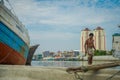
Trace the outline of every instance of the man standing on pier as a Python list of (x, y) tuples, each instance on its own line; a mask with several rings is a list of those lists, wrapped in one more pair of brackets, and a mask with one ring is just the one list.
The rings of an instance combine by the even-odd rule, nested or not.
[(91, 65), (92, 63), (94, 53), (93, 49), (96, 50), (95, 45), (94, 47), (94, 42), (93, 38), (94, 34), (92, 32), (91, 34), (90, 32), (89, 37), (85, 42), (84, 49), (85, 47), (85, 57), (87, 53), (88, 55), (88, 64)]

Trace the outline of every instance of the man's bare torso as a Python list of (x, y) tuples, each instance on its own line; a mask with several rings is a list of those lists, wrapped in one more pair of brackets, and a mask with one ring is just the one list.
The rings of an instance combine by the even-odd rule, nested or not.
[(85, 45), (86, 43), (87, 48), (93, 48), (94, 46), (94, 40), (89, 38), (88, 40), (87, 38)]

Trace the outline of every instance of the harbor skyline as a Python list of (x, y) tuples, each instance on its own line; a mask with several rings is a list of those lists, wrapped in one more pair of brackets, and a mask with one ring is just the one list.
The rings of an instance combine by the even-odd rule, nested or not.
[(31, 41), (31, 45), (36, 44), (40, 44), (40, 46), (38, 50), (36, 51), (40, 51), (42, 52), (47, 50), (52, 51), (56, 51), (61, 50), (59, 51), (72, 50), (79, 50), (80, 48), (80, 36), (81, 30), (82, 30), (86, 27), (87, 27), (92, 30), (93, 29), (94, 29), (98, 26), (102, 26), (106, 32), (106, 48), (107, 50), (111, 50), (112, 48), (112, 34), (117, 33), (115, 32), (120, 32), (119, 28), (116, 26), (120, 25), (120, 15), (119, 17), (120, 11), (120, 0), (109, 0), (105, 1), (101, 0), (92, 0), (94, 1), (88, 0), (84, 0), (86, 1), (80, 0), (65, 0), (58, 1), (56, 0), (10, 0), (10, 1), (13, 5), (14, 11), (15, 9), (16, 14), (20, 20), (24, 23), (27, 28), (29, 32)]

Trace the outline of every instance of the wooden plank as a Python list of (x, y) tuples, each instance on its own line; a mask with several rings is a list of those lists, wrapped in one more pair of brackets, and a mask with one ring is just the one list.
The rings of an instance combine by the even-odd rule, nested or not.
[(87, 66), (74, 67), (68, 68), (65, 70), (69, 73), (74, 72), (86, 72), (92, 70), (97, 70), (107, 68), (118, 66), (120, 66), (120, 61), (116, 61), (116, 62), (109, 63), (99, 64)]

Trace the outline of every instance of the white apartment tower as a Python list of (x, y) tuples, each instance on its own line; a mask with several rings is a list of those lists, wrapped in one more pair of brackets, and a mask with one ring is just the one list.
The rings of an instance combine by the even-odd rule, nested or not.
[(94, 44), (97, 50), (106, 50), (106, 41), (105, 32), (103, 28), (99, 27), (97, 27), (93, 32), (94, 34), (94, 38), (95, 44)]
[(90, 38), (89, 37), (89, 33), (93, 33), (94, 35), (94, 44), (97, 50), (106, 50), (106, 41), (105, 43), (106, 39), (105, 36), (105, 32), (103, 28), (99, 27), (97, 27), (97, 28), (91, 31), (90, 29), (86, 28), (85, 29), (81, 31), (80, 42), (80, 49), (83, 54), (85, 51), (84, 46), (86, 39)]

